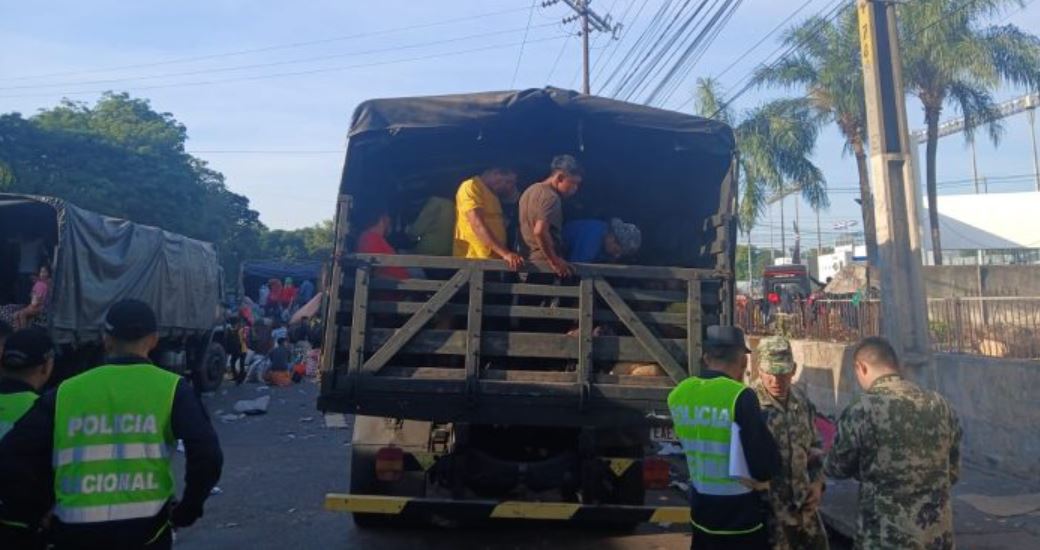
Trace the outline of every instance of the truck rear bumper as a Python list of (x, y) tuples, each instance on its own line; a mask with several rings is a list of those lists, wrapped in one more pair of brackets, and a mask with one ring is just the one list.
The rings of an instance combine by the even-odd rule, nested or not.
[(684, 506), (583, 505), (576, 503), (551, 502), (471, 500), (435, 499), (337, 493), (330, 493), (325, 496), (325, 509), (333, 511), (419, 518), (434, 516), (456, 520), (504, 519), (546, 520), (609, 523), (631, 523), (646, 522), (660, 524), (686, 524), (690, 518), (689, 508)]

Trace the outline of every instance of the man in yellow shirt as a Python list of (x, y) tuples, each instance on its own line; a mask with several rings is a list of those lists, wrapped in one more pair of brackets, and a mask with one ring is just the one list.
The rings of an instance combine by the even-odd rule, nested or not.
[(454, 234), (453, 257), (480, 259), (503, 259), (513, 271), (523, 265), (523, 257), (507, 249), (506, 226), (501, 201), (515, 201), (518, 197), (516, 172), (510, 168), (492, 167), (485, 170), (479, 175), (466, 180), (460, 184), (456, 196), (456, 222)]

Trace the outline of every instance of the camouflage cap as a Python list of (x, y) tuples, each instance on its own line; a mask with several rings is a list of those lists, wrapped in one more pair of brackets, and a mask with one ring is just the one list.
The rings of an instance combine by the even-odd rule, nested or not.
[(795, 369), (795, 365), (791, 348), (789, 341), (785, 338), (780, 336), (771, 336), (762, 339), (757, 346), (757, 350), (761, 357), (760, 364), (760, 371), (770, 374), (776, 375), (792, 373)]

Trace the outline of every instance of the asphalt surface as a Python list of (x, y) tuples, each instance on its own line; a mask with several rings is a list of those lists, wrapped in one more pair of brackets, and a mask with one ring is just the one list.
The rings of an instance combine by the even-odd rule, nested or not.
[[(326, 428), (321, 414), (315, 410), (317, 387), (313, 380), (289, 387), (258, 390), (259, 384), (247, 384), (237, 387), (227, 381), (215, 395), (203, 397), (224, 449), (225, 463), (219, 492), (208, 499), (204, 516), (192, 527), (178, 531), (175, 549), (283, 549), (296, 542), (306, 548), (414, 550), (418, 547), (441, 549), (528, 549), (551, 548), (614, 550), (640, 549), (665, 550), (690, 548), (689, 535), (680, 526), (670, 531), (649, 524), (628, 535), (548, 522), (489, 522), (474, 526), (450, 528), (435, 527), (357, 530), (348, 514), (325, 511), (322, 506), (326, 492), (347, 492), (349, 471), (350, 430)], [(222, 421), (221, 417), (232, 412), (236, 400), (256, 398), (270, 393), (268, 414)]]

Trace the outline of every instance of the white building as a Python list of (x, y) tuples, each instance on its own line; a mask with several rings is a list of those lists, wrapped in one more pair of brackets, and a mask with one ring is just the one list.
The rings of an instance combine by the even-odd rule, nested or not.
[(825, 282), (829, 278), (833, 277), (837, 273), (845, 266), (854, 263), (865, 263), (866, 259), (866, 249), (865, 245), (858, 245), (846, 244), (836, 246), (833, 253), (821, 255), (817, 260), (817, 265), (818, 281)]
[[(1005, 264), (1040, 263), (1040, 192), (1000, 193), (951, 195), (939, 195), (938, 200), (940, 233), (944, 264), (952, 265), (965, 264)], [(928, 264), (933, 263), (928, 209), (923, 209), (920, 218), (924, 247), (927, 252), (925, 260)]]

